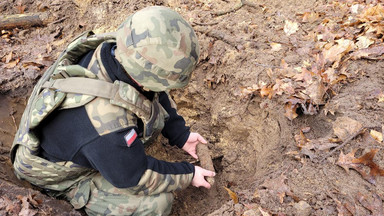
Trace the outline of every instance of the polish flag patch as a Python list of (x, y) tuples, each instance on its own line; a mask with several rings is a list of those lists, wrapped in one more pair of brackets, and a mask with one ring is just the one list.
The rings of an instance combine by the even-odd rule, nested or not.
[(137, 134), (135, 130), (133, 129), (131, 129), (124, 137), (125, 140), (128, 147), (130, 147), (134, 141), (137, 137)]

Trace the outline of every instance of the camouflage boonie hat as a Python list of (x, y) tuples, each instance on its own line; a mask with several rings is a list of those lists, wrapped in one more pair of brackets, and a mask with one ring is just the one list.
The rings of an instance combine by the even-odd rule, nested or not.
[(176, 88), (181, 88), (188, 84), (191, 76), (191, 72), (195, 69), (199, 55), (199, 47), (197, 38), (191, 26), (176, 12), (168, 8), (159, 6), (153, 6), (141, 10), (130, 16), (120, 26), (117, 31), (116, 39), (117, 47), (115, 52), (117, 60), (122, 64), (124, 68), (131, 77), (144, 87), (152, 91), (158, 92)]

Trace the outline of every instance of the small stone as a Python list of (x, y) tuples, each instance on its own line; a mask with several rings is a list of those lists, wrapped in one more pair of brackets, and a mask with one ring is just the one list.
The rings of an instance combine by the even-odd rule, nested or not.
[(311, 206), (306, 202), (305, 201), (301, 201), (299, 202), (294, 204), (293, 207), (295, 208), (296, 212), (296, 214), (294, 215), (301, 216), (309, 216), (311, 214), (312, 210)]

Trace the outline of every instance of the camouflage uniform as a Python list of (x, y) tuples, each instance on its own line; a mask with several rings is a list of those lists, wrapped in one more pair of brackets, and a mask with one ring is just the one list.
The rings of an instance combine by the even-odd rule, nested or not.
[[(116, 33), (111, 33), (100, 35), (95, 35), (91, 32), (86, 32), (74, 40), (61, 55), (54, 65), (49, 68), (34, 88), (23, 116), (12, 147), (11, 156), (17, 176), (47, 190), (52, 196), (63, 196), (77, 209), (84, 207), (87, 213), (91, 215), (154, 215), (169, 214), (173, 198), (172, 191), (183, 189), (189, 185), (192, 180), (193, 175), (163, 175), (147, 170), (142, 176), (137, 186), (123, 189), (115, 187), (95, 170), (78, 166), (70, 161), (66, 161), (54, 163), (43, 158), (39, 157), (40, 143), (33, 131), (50, 113), (57, 109), (66, 109), (84, 106), (94, 127), (100, 135), (135, 125), (138, 117), (144, 124), (143, 143), (147, 143), (159, 134), (167, 117), (167, 113), (159, 103), (157, 93), (152, 101), (147, 99), (131, 86), (118, 80), (112, 83), (101, 62), (99, 49), (102, 43), (117, 42), (116, 57), (128, 73), (132, 77), (147, 89), (156, 92), (164, 91), (185, 86), (188, 82), (198, 59), (199, 51), (198, 42), (191, 26), (175, 12), (163, 7), (149, 7), (130, 16), (119, 28)], [(87, 69), (76, 64), (82, 55), (96, 48), (96, 50)]]

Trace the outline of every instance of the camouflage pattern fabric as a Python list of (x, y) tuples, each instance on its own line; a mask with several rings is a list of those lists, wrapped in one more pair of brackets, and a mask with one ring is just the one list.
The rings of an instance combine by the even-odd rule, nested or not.
[[(39, 150), (39, 141), (32, 130), (55, 109), (59, 108), (62, 103), (66, 100), (66, 94), (62, 92), (46, 89), (42, 89), (42, 85), (47, 81), (51, 79), (63, 77), (68, 75), (65, 71), (61, 73), (60, 67), (64, 67), (79, 59), (84, 54), (96, 47), (102, 42), (111, 38), (110, 36), (96, 36), (91, 32), (85, 32), (74, 40), (66, 50), (60, 56), (53, 66), (48, 69), (36, 85), (33, 90), (23, 115), (11, 149), (11, 157), (14, 167), (16, 176), (21, 179), (27, 180), (33, 184), (49, 190), (64, 191), (68, 189), (73, 185), (95, 172), (94, 170), (81, 167), (69, 162), (64, 165), (53, 163), (38, 156)], [(87, 101), (81, 99), (82, 96), (75, 96), (79, 98), (72, 98), (74, 102)], [(81, 70), (76, 70), (74, 74), (86, 76), (86, 71), (82, 74)]]
[(155, 6), (143, 9), (130, 16), (117, 30), (116, 41), (117, 45), (116, 52), (116, 57), (123, 66), (129, 75), (146, 88), (152, 91), (158, 92), (183, 87), (189, 82), (191, 75), (198, 61), (199, 53), (199, 47), (197, 38), (191, 26), (176, 12), (168, 8), (164, 7)]
[[(84, 106), (94, 127), (100, 135), (106, 134), (119, 129), (137, 125), (137, 118), (143, 119), (144, 127), (143, 143), (147, 143), (160, 132), (168, 115), (158, 101), (157, 93), (151, 102), (131, 86), (118, 81), (112, 85), (117, 85), (118, 90), (113, 98), (105, 98), (72, 92), (67, 92), (45, 86), (55, 80), (71, 77), (81, 77), (111, 82), (100, 59), (100, 48), (102, 43), (116, 42), (118, 47), (116, 53), (119, 61), (133, 78), (145, 87), (153, 91), (164, 91), (169, 89), (182, 87), (188, 83), (190, 75), (198, 60), (199, 50), (197, 39), (190, 25), (175, 12), (163, 7), (150, 7), (130, 16), (120, 27), (116, 33), (109, 33), (95, 36), (92, 32), (86, 32), (75, 39), (60, 56), (53, 66), (49, 68), (36, 85), (31, 95), (21, 120), (19, 129), (15, 137), (11, 151), (11, 157), (17, 177), (28, 181), (42, 188), (48, 189), (50, 194), (54, 196), (64, 196), (76, 209), (84, 207), (89, 215), (156, 215), (169, 214), (173, 198), (172, 191), (180, 190), (186, 188), (192, 180), (194, 174), (182, 175), (164, 175), (147, 169), (136, 187), (121, 189), (114, 187), (95, 170), (81, 167), (69, 161), (54, 163), (39, 157), (39, 141), (32, 130), (37, 126), (55, 109), (66, 109)], [(96, 48), (88, 68), (84, 68), (76, 64), (83, 55)]]
[[(86, 110), (93, 125), (100, 135), (106, 134), (122, 128), (124, 128), (137, 125), (137, 116), (141, 119), (144, 125), (144, 131), (141, 140), (144, 144), (148, 145), (160, 134), (165, 122), (169, 116), (165, 109), (160, 105), (157, 92), (151, 101), (129, 84), (115, 80), (114, 85), (118, 86), (118, 90), (114, 96), (110, 98), (99, 98), (90, 102), (85, 105)], [(100, 55), (100, 49), (101, 45), (96, 50), (92, 58), (88, 67), (91, 70), (97, 75), (100, 80), (105, 79), (110, 80), (106, 70), (102, 63)], [(121, 114), (117, 114), (118, 111)]]
[[(70, 200), (73, 205), (83, 206), (88, 215), (135, 215), (139, 216), (144, 215), (168, 215), (171, 211), (173, 199), (173, 194), (169, 192), (150, 195), (134, 195), (130, 189), (120, 189), (113, 186), (104, 178), (99, 174), (96, 175), (81, 183), (70, 192), (66, 194), (66, 198)], [(81, 190), (81, 188), (87, 188), (87, 190)]]

